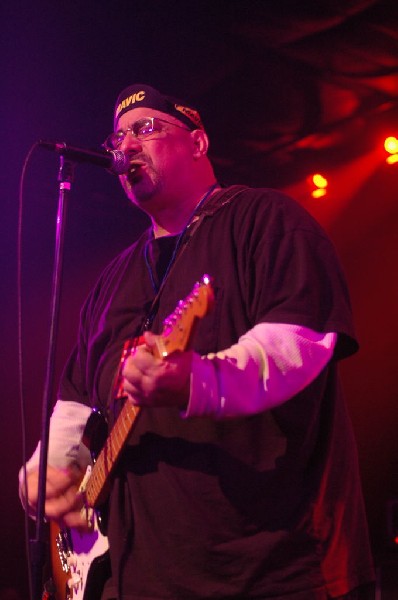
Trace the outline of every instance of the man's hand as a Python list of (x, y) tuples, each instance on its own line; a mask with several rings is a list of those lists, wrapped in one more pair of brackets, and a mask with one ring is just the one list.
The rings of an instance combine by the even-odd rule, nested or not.
[(156, 345), (156, 336), (147, 331), (144, 335), (145, 344), (137, 347), (131, 355), (127, 358), (123, 370), (124, 381), (123, 386), (128, 397), (133, 404), (152, 407), (157, 406), (176, 406), (181, 409), (185, 408), (189, 400), (191, 367), (192, 363), (192, 352), (174, 352), (165, 358), (159, 359), (153, 355)]
[[(60, 469), (48, 465), (47, 469), (46, 488), (45, 511), (45, 518), (48, 520), (54, 520), (61, 528), (68, 527), (72, 527), (84, 530), (89, 529), (89, 525), (81, 511), (83, 504), (82, 496), (78, 492), (80, 481), (82, 477), (81, 473), (78, 468)], [(37, 509), (38, 491), (38, 484), (39, 474), (37, 468), (27, 474), (28, 499), (27, 503), (30, 514), (35, 514)]]

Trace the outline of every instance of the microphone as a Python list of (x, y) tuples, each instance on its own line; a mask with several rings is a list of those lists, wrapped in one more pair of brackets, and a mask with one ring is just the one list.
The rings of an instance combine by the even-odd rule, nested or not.
[(71, 146), (63, 142), (55, 142), (43, 140), (39, 140), (38, 144), (42, 147), (57, 153), (72, 161), (90, 163), (108, 169), (113, 173), (119, 175), (127, 172), (129, 167), (129, 160), (126, 154), (120, 150), (114, 150), (110, 151), (104, 150), (90, 150)]

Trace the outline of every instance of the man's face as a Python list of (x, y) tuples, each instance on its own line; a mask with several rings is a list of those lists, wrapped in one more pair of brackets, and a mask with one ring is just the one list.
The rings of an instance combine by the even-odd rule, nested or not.
[(129, 199), (145, 210), (149, 209), (151, 200), (167, 199), (177, 191), (183, 189), (188, 169), (192, 168), (192, 161), (193, 145), (191, 137), (191, 131), (181, 122), (169, 115), (149, 108), (142, 107), (124, 113), (119, 120), (117, 130), (123, 130), (130, 129), (135, 122), (144, 117), (156, 117), (162, 120), (157, 122), (160, 130), (152, 133), (147, 137), (140, 139), (136, 137), (129, 131), (126, 135), (119, 148), (129, 156), (131, 166), (128, 172), (120, 177), (122, 185)]

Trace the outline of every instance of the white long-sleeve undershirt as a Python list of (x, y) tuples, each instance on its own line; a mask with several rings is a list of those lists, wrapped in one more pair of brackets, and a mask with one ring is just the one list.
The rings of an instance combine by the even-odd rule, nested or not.
[[(48, 456), (48, 463), (52, 466), (60, 468), (66, 468), (77, 464), (81, 469), (85, 469), (91, 461), (90, 452), (81, 441), (87, 420), (91, 413), (91, 408), (77, 402), (71, 401), (58, 400), (54, 407), (50, 421)], [(28, 472), (39, 467), (41, 443), (39, 441), (33, 454), (26, 464), (26, 470)], [(21, 499), (23, 500), (23, 496), (22, 489), (24, 477), (24, 471), (22, 467), (19, 472), (20, 492)]]
[(332, 357), (337, 338), (337, 333), (318, 333), (306, 327), (291, 324), (271, 323), (260, 323), (250, 330), (239, 339), (238, 343), (223, 351), (203, 356), (194, 354), (192, 368), (190, 401), (182, 417), (205, 416), (212, 416), (216, 418), (238, 417), (258, 413), (277, 406), (296, 395), (314, 380)]

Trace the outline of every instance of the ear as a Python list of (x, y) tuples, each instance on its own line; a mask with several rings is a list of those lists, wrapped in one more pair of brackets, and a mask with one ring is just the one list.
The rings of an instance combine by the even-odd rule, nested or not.
[(209, 146), (209, 140), (206, 132), (200, 129), (196, 129), (191, 132), (191, 136), (193, 152), (193, 158), (198, 159), (202, 157), (207, 155), (208, 150)]

